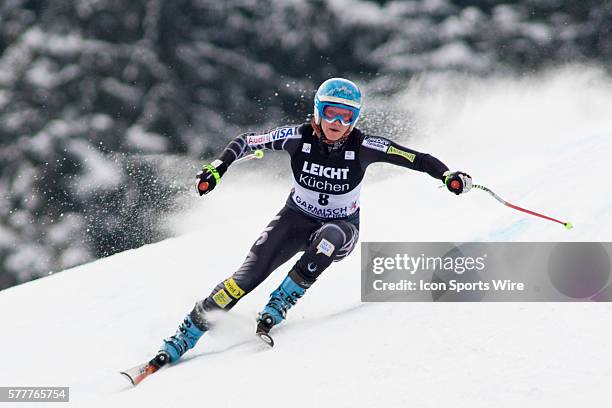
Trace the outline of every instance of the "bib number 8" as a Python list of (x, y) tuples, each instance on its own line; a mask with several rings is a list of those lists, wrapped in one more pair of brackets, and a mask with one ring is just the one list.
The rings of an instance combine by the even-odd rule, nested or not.
[(323, 206), (325, 206), (329, 204), (329, 195), (321, 193), (320, 192), (318, 203)]

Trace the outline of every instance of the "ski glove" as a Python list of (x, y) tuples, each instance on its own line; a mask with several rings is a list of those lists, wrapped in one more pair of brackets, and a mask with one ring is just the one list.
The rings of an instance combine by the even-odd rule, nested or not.
[(225, 172), (227, 168), (226, 164), (219, 160), (215, 160), (214, 162), (210, 164), (204, 165), (201, 171), (196, 175), (196, 188), (200, 196), (207, 194), (215, 188), (222, 176)]
[(455, 172), (446, 171), (443, 175), (444, 177), (444, 182), (449, 191), (453, 192), (457, 195), (468, 192), (472, 186), (472, 178), (467, 174), (459, 171)]

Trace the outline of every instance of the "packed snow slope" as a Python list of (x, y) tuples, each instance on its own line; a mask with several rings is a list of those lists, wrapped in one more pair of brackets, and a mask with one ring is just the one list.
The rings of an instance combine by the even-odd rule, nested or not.
[[(230, 170), (217, 190), (195, 204), (192, 211), (165, 220), (178, 236), (0, 292), (0, 348), (3, 352), (0, 374), (1, 386), (71, 386), (71, 406), (162, 407), (200, 406), (217, 407), (323, 406), (346, 407), (456, 407), (569, 407), (607, 402), (612, 369), (610, 305), (590, 303), (497, 304), (403, 303), (368, 304), (360, 302), (359, 250), (343, 262), (332, 265), (291, 312), (287, 322), (275, 330), (276, 347), (269, 349), (253, 336), (255, 316), (296, 259), (289, 261), (227, 315), (214, 317), (218, 324), (179, 365), (163, 370), (133, 389), (117, 372), (151, 358), (165, 336), (170, 335), (193, 304), (240, 265), (250, 245), (282, 205), (290, 182), (254, 162)], [(574, 223), (573, 230), (505, 208), (480, 190), (456, 198), (427, 175), (382, 165), (372, 166), (362, 194), (362, 241), (607, 241), (612, 234), (612, 185), (609, 181), (612, 143), (612, 88), (609, 78), (592, 68), (564, 69), (535, 78), (497, 79), (488, 81), (439, 79), (440, 89), (429, 90), (424, 82), (415, 82), (396, 101), (415, 115), (417, 134), (410, 140), (391, 135), (410, 146), (437, 155), (452, 168), (464, 170), (508, 200)], [(286, 160), (276, 169), (288, 173)]]

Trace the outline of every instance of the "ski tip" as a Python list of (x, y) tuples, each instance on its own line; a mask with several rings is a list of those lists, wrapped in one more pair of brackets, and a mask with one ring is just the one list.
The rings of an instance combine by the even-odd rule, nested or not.
[(119, 372), (124, 376), (131, 382), (133, 386), (137, 385), (150, 375), (154, 373), (159, 370), (159, 367), (153, 364), (149, 363), (144, 364), (133, 368)]
[(132, 385), (133, 386), (137, 385), (135, 384), (133, 379), (128, 373), (124, 372), (120, 372), (120, 374), (124, 376)]
[(271, 336), (266, 333), (256, 333), (259, 338), (269, 346), (272, 347), (274, 346), (274, 341)]

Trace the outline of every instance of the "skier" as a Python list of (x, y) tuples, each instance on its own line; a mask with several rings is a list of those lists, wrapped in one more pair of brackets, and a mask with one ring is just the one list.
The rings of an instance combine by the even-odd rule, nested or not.
[(362, 109), (362, 93), (355, 83), (343, 78), (332, 78), (322, 83), (314, 97), (314, 116), (309, 124), (280, 127), (263, 134), (245, 133), (232, 140), (218, 158), (204, 167), (197, 177), (196, 187), (200, 195), (208, 194), (215, 188), (234, 161), (258, 149), (283, 150), (290, 154), (293, 177), (293, 186), (285, 205), (271, 221), (252, 246), (242, 266), (228, 278), (217, 285), (208, 297), (196, 303), (193, 309), (185, 318), (174, 335), (165, 340), (158, 354), (150, 363), (158, 368), (169, 362), (175, 362), (187, 351), (192, 348), (209, 327), (207, 312), (214, 310), (230, 310), (242, 298), (254, 289), (278, 267), (299, 252), (303, 254), (291, 269), (278, 288), (271, 293), (269, 300), (257, 318), (257, 334), (272, 347), (273, 343), (269, 331), (285, 319), (287, 312), (312, 285), (326, 268), (349, 255), (358, 241), (359, 227), (359, 195), (366, 167), (375, 162), (385, 162), (427, 173), (434, 178), (442, 181), (450, 191), (458, 195), (469, 191), (472, 185), (471, 177), (464, 172), (450, 172), (447, 166), (433, 156), (403, 147), (387, 138), (366, 134), (355, 127)]

